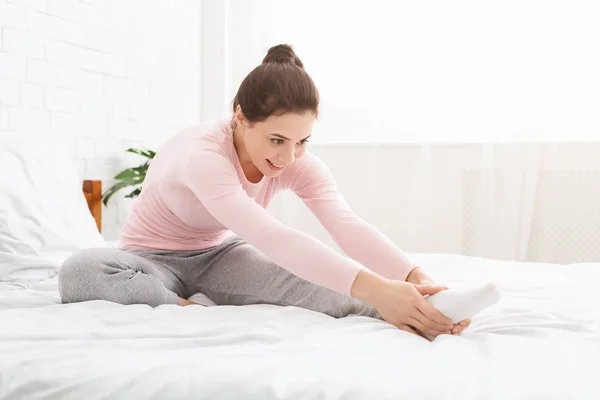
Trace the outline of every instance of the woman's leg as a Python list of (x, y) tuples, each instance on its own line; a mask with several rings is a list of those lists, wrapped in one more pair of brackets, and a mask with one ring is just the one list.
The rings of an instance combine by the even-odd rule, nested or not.
[(366, 302), (346, 296), (298, 277), (272, 262), (261, 252), (237, 236), (210, 251), (197, 257), (195, 268), (188, 268), (188, 292), (202, 292), (218, 305), (235, 305), (268, 304), (299, 307), (323, 313), (337, 318), (352, 315), (362, 315), (382, 319), (376, 310)]
[(79, 302), (93, 300), (105, 300), (122, 304), (147, 304), (153, 307), (163, 304), (179, 304), (179, 297), (186, 296), (185, 287), (181, 281), (179, 271), (164, 264), (147, 258), (129, 251), (109, 248), (93, 248), (76, 253), (67, 259), (60, 268), (58, 281), (61, 298), (63, 303)]

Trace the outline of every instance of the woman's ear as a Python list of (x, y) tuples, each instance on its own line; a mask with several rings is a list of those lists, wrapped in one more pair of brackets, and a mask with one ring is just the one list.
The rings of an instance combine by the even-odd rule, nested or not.
[(238, 106), (237, 104), (235, 116), (235, 120), (236, 124), (242, 125), (246, 125), (244, 123), (245, 121), (245, 117), (239, 104)]

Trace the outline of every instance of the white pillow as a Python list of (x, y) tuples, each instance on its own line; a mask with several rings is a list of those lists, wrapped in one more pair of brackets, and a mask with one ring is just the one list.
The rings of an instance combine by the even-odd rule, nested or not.
[(12, 288), (27, 287), (36, 282), (54, 277), (63, 261), (71, 254), (85, 248), (103, 246), (104, 242), (89, 211), (82, 190), (82, 183), (71, 155), (61, 146), (49, 143), (30, 145), (0, 143), (0, 286)]

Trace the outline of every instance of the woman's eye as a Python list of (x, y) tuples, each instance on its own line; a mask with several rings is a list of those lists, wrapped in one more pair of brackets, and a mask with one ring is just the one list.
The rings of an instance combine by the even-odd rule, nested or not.
[[(280, 139), (271, 139), (271, 142), (277, 145), (283, 144), (284, 142), (284, 140)], [(310, 141), (306, 140), (304, 140), (298, 143), (300, 145), (304, 145), (308, 143)]]

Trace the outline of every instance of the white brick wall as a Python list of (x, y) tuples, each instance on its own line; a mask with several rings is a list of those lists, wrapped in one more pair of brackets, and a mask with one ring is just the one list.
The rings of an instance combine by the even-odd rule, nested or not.
[[(102, 180), (105, 188), (112, 184), (112, 177), (123, 168), (136, 165), (142, 159), (124, 152), (128, 146), (143, 146), (156, 149), (175, 131), (198, 120), (200, 113), (200, 0), (0, 0), (0, 136), (12, 140), (33, 140), (44, 137), (71, 139), (82, 177)], [(128, 212), (128, 203), (120, 192), (104, 210), (104, 234), (109, 239), (116, 239), (122, 223)]]

